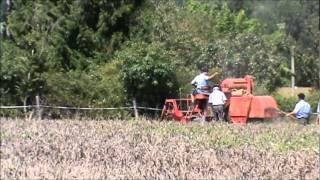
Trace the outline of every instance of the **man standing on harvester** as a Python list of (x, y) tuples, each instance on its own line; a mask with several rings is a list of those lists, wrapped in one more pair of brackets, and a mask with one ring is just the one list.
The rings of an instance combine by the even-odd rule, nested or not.
[(219, 85), (215, 85), (213, 88), (213, 90), (209, 97), (209, 101), (208, 103), (212, 105), (213, 116), (213, 120), (216, 121), (218, 120), (221, 121), (224, 119), (224, 105), (227, 99), (225, 95), (222, 91), (219, 90)]
[(209, 86), (209, 80), (214, 78), (218, 73), (216, 72), (213, 74), (209, 76), (208, 73), (208, 68), (205, 67), (201, 69), (201, 73), (194, 78), (191, 83), (191, 84), (195, 86), (196, 88), (197, 89), (193, 90), (191, 97), (192, 98), (192, 102), (194, 102), (194, 96), (197, 94), (201, 93), (205, 93), (209, 94), (210, 87)]

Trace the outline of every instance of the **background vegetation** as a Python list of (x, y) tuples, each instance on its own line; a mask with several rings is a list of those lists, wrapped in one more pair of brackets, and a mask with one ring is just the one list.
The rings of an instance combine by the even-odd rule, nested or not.
[[(319, 0), (267, 0), (263, 1), (253, 0), (150, 0), (76, 0), (2, 0), (0, 29), (1, 37), (1, 57), (0, 82), (1, 105), (32, 103), (35, 95), (40, 95), (45, 103), (68, 106), (117, 106), (132, 102), (132, 98), (136, 98), (139, 104), (155, 107), (161, 105), (165, 97), (177, 97), (180, 89), (182, 94), (189, 93), (192, 87), (188, 84), (200, 67), (207, 66), (213, 70), (220, 71), (221, 75), (216, 82), (230, 76), (240, 77), (246, 74), (254, 75), (257, 86), (264, 88), (264, 92), (271, 92), (281, 86), (288, 86), (290, 81), (290, 50), (294, 46), (294, 55), (296, 63), (296, 78), (298, 86), (311, 86), (320, 88), (319, 45)], [(316, 102), (320, 98), (311, 100)]]

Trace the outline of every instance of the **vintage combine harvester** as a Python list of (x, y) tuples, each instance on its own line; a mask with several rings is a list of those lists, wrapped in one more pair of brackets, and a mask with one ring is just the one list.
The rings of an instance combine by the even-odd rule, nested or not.
[[(262, 118), (260, 119), (269, 118), (273, 118), (278, 116), (278, 112), (277, 104), (275, 100), (272, 96), (253, 96), (253, 78), (247, 74), (244, 78), (228, 78), (222, 81), (220, 85), (221, 89), (226, 95), (227, 99), (225, 106), (227, 119), (234, 123), (240, 123), (245, 124), (251, 118)], [(195, 103), (193, 103), (190, 97), (183, 99), (166, 99), (161, 115), (161, 118), (166, 119), (173, 119), (185, 123), (195, 120), (210, 121), (213, 117), (210, 112), (210, 106), (207, 106), (209, 94), (197, 94), (195, 97)]]

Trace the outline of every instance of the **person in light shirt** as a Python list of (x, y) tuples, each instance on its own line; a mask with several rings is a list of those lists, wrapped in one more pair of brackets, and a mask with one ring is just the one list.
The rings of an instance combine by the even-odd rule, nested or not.
[(192, 85), (196, 87), (195, 91), (194, 89), (191, 95), (192, 99), (192, 102), (194, 102), (194, 96), (199, 93), (208, 93), (209, 95), (209, 80), (213, 79), (218, 74), (217, 72), (209, 76), (208, 73), (208, 68), (205, 67), (201, 69), (201, 73), (194, 78), (191, 82)]
[(218, 87), (217, 85), (213, 87), (213, 91), (212, 92), (209, 96), (209, 100), (208, 103), (212, 105), (213, 115), (213, 120), (217, 121), (218, 120), (222, 121), (224, 117), (224, 105), (227, 99), (225, 95), (221, 90), (220, 92), (219, 85)]
[(311, 114), (311, 107), (309, 103), (304, 100), (305, 99), (305, 95), (303, 93), (299, 93), (298, 96), (299, 100), (295, 107), (293, 111), (287, 114), (287, 116), (295, 115), (298, 120), (298, 122), (305, 125), (309, 123), (309, 118)]

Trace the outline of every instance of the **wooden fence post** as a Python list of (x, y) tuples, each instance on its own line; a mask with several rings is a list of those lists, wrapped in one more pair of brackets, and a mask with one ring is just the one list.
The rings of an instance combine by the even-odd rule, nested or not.
[(40, 106), (40, 99), (38, 95), (36, 97), (36, 107), (38, 116), (38, 120), (41, 120), (42, 118)]
[(25, 97), (24, 100), (23, 104), (24, 106), (23, 110), (25, 114), (26, 112), (27, 114), (27, 106), (26, 108), (27, 104), (27, 97)]
[(25, 119), (27, 119), (27, 106), (26, 108), (27, 104), (27, 99), (25, 96), (23, 103), (23, 107), (24, 105), (23, 110), (25, 116)]
[(139, 117), (138, 112), (136, 101), (135, 97), (133, 100), (133, 105), (135, 118), (137, 121)]

